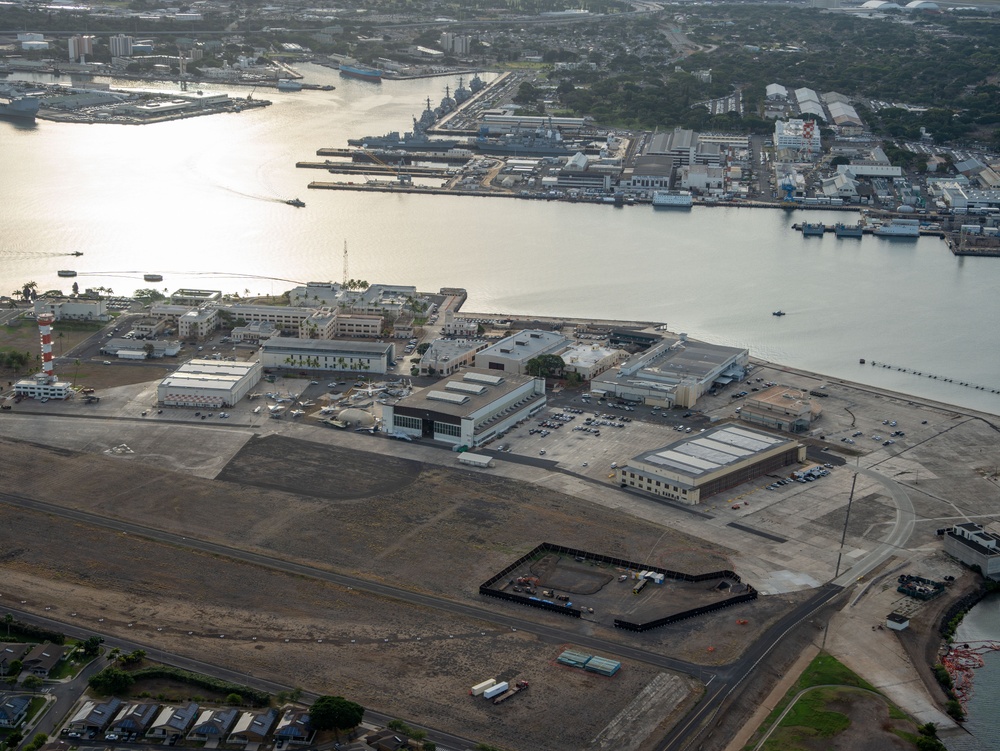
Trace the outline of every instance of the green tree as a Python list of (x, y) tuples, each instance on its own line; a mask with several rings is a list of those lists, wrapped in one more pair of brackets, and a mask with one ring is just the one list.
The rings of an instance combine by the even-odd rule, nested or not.
[(11, 624), (15, 621), (14, 616), (10, 613), (6, 613), (4, 617), (4, 621), (7, 627), (7, 636), (10, 637), (10, 632)]
[(115, 695), (125, 693), (134, 682), (133, 676), (127, 672), (117, 667), (111, 666), (92, 676), (88, 680), (88, 685), (97, 692), (103, 695)]
[(309, 711), (310, 723), (313, 728), (320, 731), (333, 729), (337, 732), (354, 728), (362, 722), (365, 710), (361, 705), (338, 696), (321, 696), (314, 702)]
[(43, 680), (38, 676), (33, 674), (29, 674), (21, 681), (21, 685), (26, 689), (30, 691), (35, 691), (43, 685)]
[(95, 656), (99, 654), (100, 649), (100, 645), (103, 641), (103, 638), (99, 636), (92, 636), (82, 643), (81, 648), (84, 655), (89, 656)]
[(416, 349), (418, 355), (423, 356), (431, 346), (430, 343), (420, 343)]
[(14, 676), (19, 675), (23, 667), (22, 661), (18, 660), (13, 660), (8, 666), (7, 671), (7, 675)]
[(239, 694), (234, 692), (227, 695), (226, 700), (226, 704), (234, 706), (241, 706), (243, 703), (243, 697)]
[(530, 359), (526, 364), (526, 374), (538, 377), (554, 377), (562, 375), (565, 365), (563, 359), (557, 355), (546, 354)]
[(18, 729), (13, 729), (7, 735), (6, 739), (7, 749), (16, 749), (20, 744), (23, 739), (23, 735)]

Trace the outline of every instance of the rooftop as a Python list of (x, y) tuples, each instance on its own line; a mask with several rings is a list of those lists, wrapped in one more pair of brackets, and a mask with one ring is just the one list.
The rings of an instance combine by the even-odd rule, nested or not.
[(361, 342), (350, 339), (306, 339), (283, 337), (269, 340), (262, 345), (262, 350), (267, 353), (290, 353), (308, 351), (316, 353), (347, 353), (365, 355), (376, 355), (385, 353), (393, 347), (393, 343)]
[(535, 330), (525, 330), (514, 335), (503, 339), (482, 351), (483, 356), (493, 356), (525, 362), (539, 355), (548, 353), (555, 347), (569, 340), (559, 332)]
[(397, 403), (397, 409), (405, 408), (407, 412), (414, 410), (425, 410), (458, 417), (465, 417), (536, 379), (532, 377), (480, 369), (470, 369), (442, 380), (429, 389), (415, 393)]
[(757, 454), (784, 444), (793, 445), (795, 441), (736, 425), (725, 425), (710, 429), (703, 433), (683, 437), (666, 447), (643, 453), (634, 458), (634, 462), (652, 465), (667, 471), (677, 472), (696, 480), (701, 477), (750, 458)]

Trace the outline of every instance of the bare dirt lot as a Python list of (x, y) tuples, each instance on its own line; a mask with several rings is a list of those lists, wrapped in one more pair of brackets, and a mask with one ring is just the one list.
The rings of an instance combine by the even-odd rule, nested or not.
[[(573, 556), (547, 552), (510, 573), (505, 590), (524, 596), (537, 596), (550, 601), (565, 602), (588, 613), (598, 623), (612, 629), (616, 617), (636, 623), (644, 623), (724, 600), (734, 595), (733, 586), (745, 591), (735, 582), (719, 578), (696, 582), (668, 579), (659, 585), (650, 580), (637, 594), (634, 589), (637, 584), (636, 571), (599, 562), (574, 560)], [(698, 568), (681, 573), (699, 574), (717, 571), (726, 565), (725, 559), (704, 554)], [(504, 582), (498, 582), (495, 586), (502, 589)]]
[[(672, 569), (719, 562), (728, 552), (663, 527), (525, 483), (328, 447), (321, 462), (316, 445), (279, 436), (253, 442), (226, 470), (227, 476), (268, 480), (268, 469), (285, 472), (300, 494), (223, 481), (209, 481), (119, 457), (85, 454), (10, 441), (1, 441), (0, 485), (24, 496), (345, 573), (484, 608), (486, 620), (472, 620), (238, 562), (2, 505), (0, 516), (9, 539), (24, 541), (6, 556), (2, 594), (27, 600), (26, 608), (87, 625), (201, 659), (320, 692), (336, 691), (374, 708), (513, 749), (584, 748), (662, 674), (662, 670), (629, 660), (612, 680), (554, 665), (553, 659), (573, 638), (554, 644), (523, 632), (489, 625), (489, 612), (501, 612), (686, 659), (724, 663), (738, 656), (759, 631), (807, 594), (774, 597), (642, 635), (613, 631), (585, 618), (578, 622), (479, 597), (478, 587), (491, 573), (544, 540), (591, 547), (622, 557), (659, 560)], [(519, 721), (513, 724), (482, 703), (469, 703), (467, 687), (487, 677), (528, 679), (533, 689), (516, 700)], [(656, 683), (655, 717), (664, 723), (694, 700), (689, 679), (669, 676), (666, 688)], [(616, 748), (640, 748), (643, 739), (632, 736)], [(750, 618), (751, 628), (734, 624), (738, 618)], [(559, 738), (552, 735), (553, 722), (562, 728)]]

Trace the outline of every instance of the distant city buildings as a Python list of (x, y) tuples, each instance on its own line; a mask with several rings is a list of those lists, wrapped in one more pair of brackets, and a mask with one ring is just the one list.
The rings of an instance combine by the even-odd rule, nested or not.
[(78, 35), (69, 38), (68, 43), (68, 57), (71, 62), (85, 62), (85, 56), (93, 54), (95, 37), (90, 35)]
[(133, 53), (133, 48), (134, 38), (128, 35), (122, 34), (114, 35), (109, 38), (109, 47), (112, 57), (130, 57)]

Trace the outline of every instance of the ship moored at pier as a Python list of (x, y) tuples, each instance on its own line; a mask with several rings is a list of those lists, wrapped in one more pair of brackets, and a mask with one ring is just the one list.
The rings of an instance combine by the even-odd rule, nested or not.
[(655, 209), (664, 208), (673, 208), (684, 209), (691, 208), (693, 204), (693, 198), (691, 193), (687, 191), (654, 191), (652, 197), (652, 205)]

